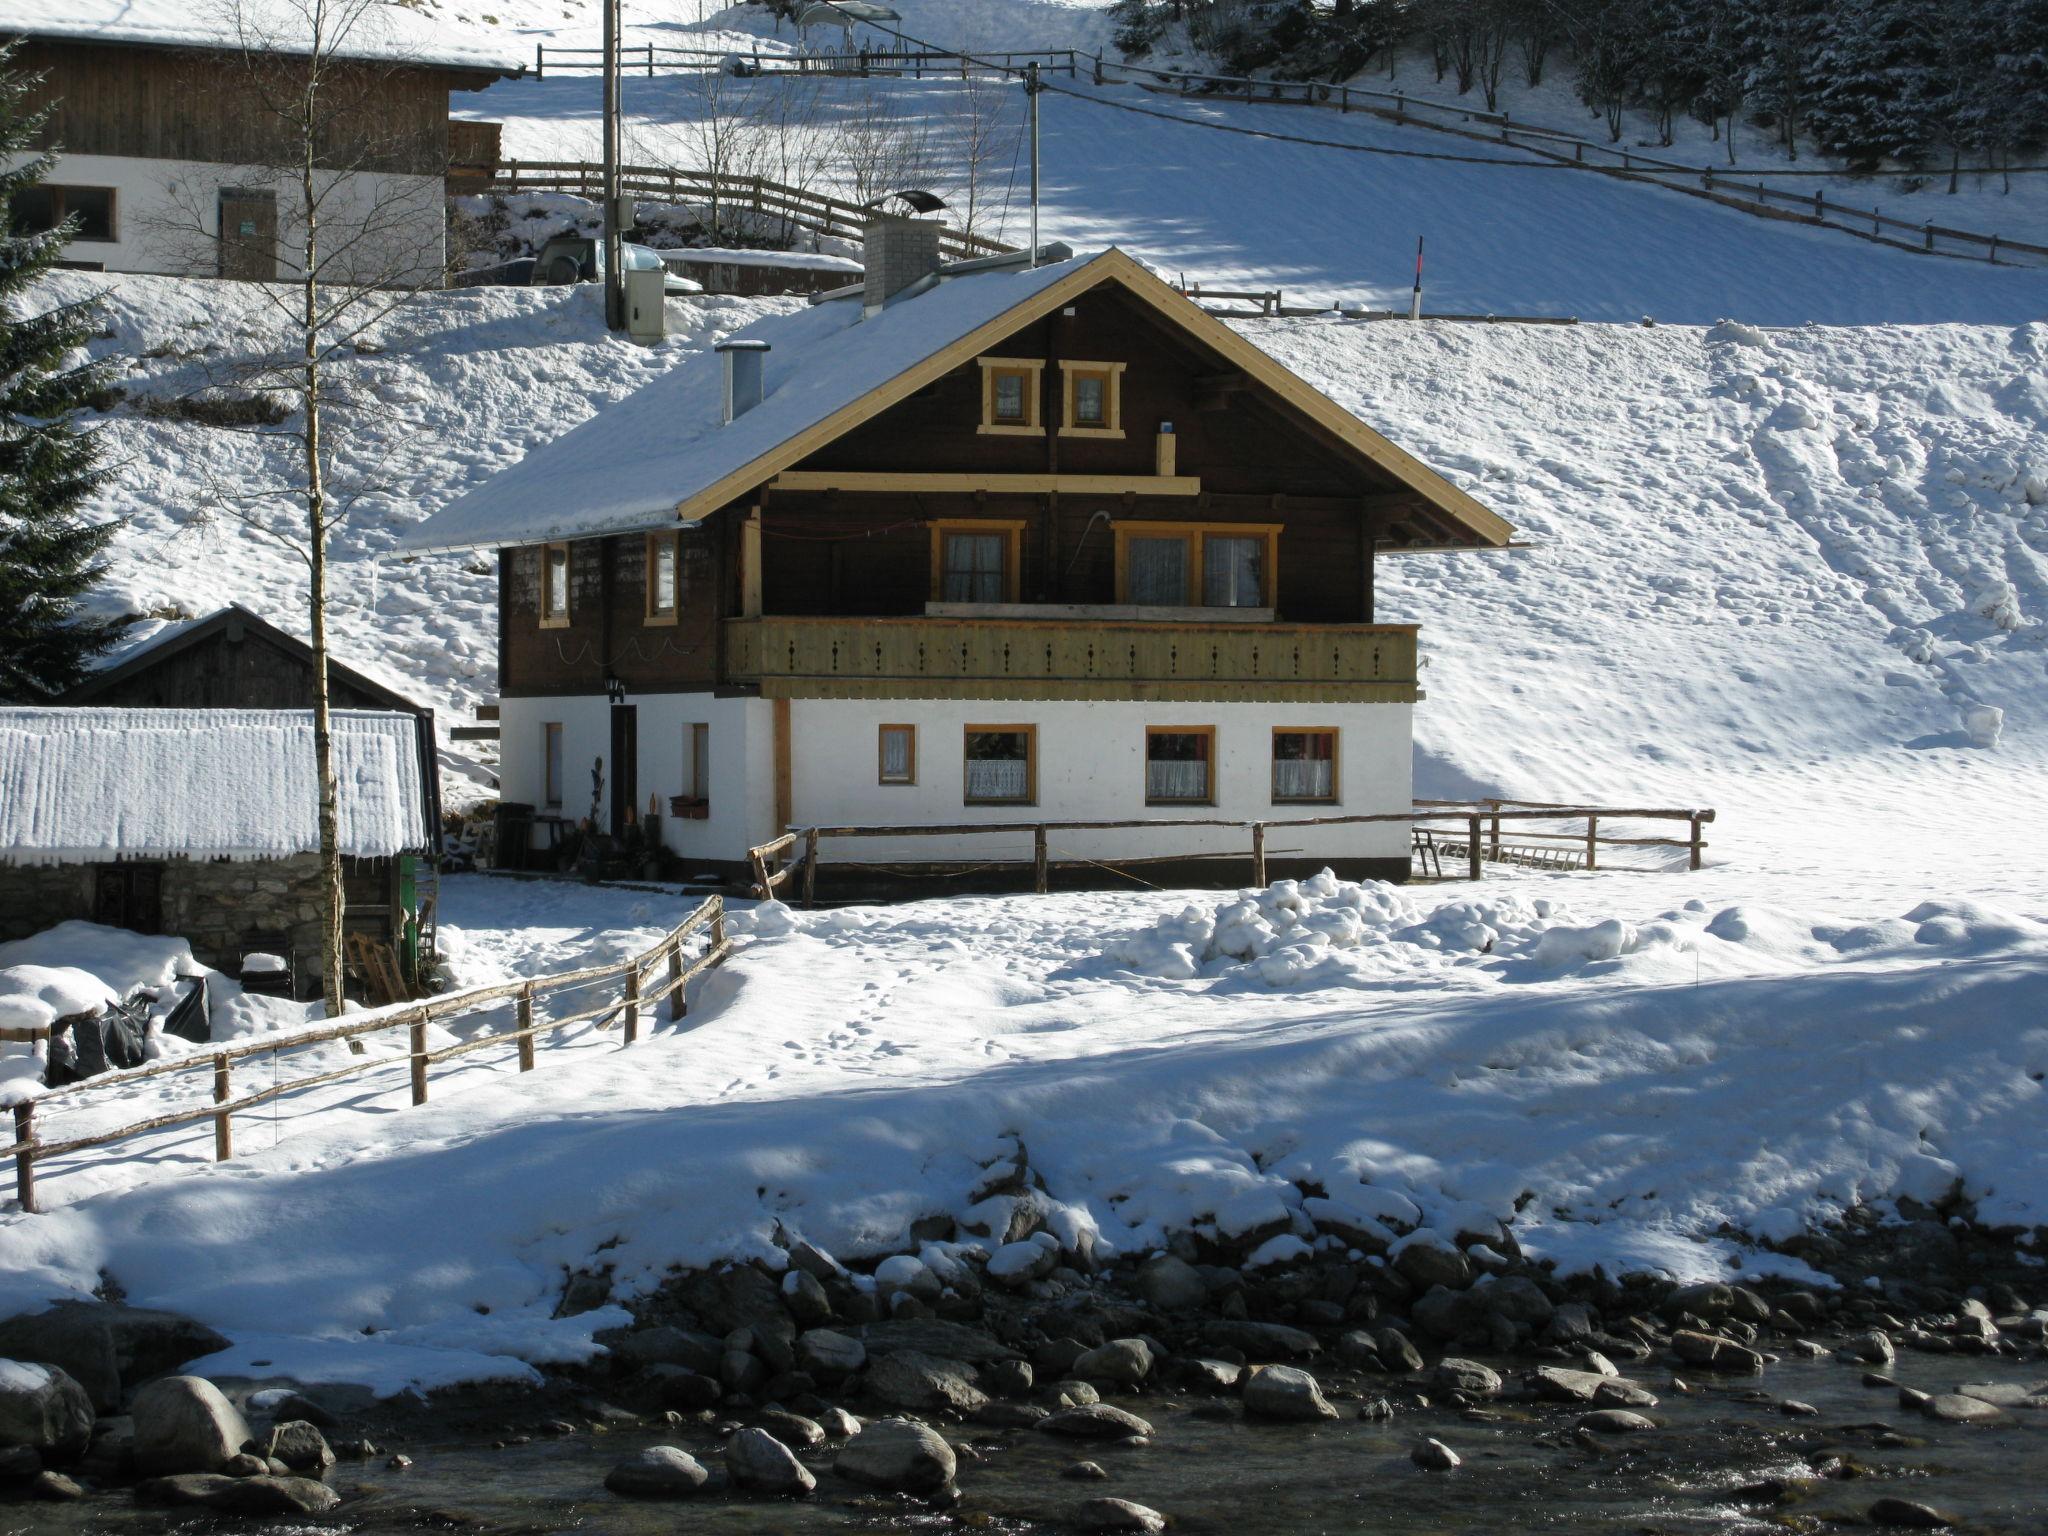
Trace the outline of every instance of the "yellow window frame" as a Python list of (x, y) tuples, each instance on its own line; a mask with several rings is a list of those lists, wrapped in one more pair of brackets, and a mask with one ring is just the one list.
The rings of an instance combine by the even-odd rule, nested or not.
[[(1042, 375), (1045, 365), (1042, 360), (1004, 357), (983, 357), (977, 360), (981, 371), (981, 420), (976, 430), (983, 435), (1014, 435), (1043, 436), (1044, 428), (1041, 418)], [(1020, 422), (998, 420), (995, 411), (997, 375), (1022, 376), (1025, 420)]]
[(1004, 602), (1015, 603), (1021, 601), (1021, 570), (1022, 536), (1027, 524), (1025, 520), (956, 518), (934, 519), (930, 524), (930, 561), (929, 594), (932, 601), (942, 601), (945, 567), (944, 558), (946, 537), (951, 534), (987, 535), (992, 533), (1005, 535), (1004, 556)]
[(1186, 586), (1180, 606), (1193, 608), (1208, 606), (1199, 601), (1205, 586), (1206, 569), (1204, 543), (1207, 538), (1261, 537), (1266, 543), (1260, 603), (1252, 606), (1274, 609), (1279, 575), (1279, 537), (1283, 524), (1195, 523), (1131, 520), (1117, 520), (1112, 523), (1115, 545), (1115, 574), (1116, 602), (1128, 604), (1129, 544), (1133, 538), (1181, 538), (1190, 542)]
[[(1121, 362), (1063, 361), (1059, 365), (1062, 377), (1062, 417), (1058, 435), (1063, 437), (1120, 439), (1125, 436), (1121, 419), (1121, 381), (1127, 365)], [(1105, 417), (1101, 423), (1080, 423), (1076, 417), (1076, 387), (1081, 378), (1098, 377), (1103, 381)]]

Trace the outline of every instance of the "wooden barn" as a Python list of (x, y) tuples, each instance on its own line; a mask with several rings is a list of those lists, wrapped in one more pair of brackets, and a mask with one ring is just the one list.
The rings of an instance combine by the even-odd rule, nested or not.
[[(16, 43), (13, 69), (42, 77), (31, 98), (50, 112), (43, 142), (62, 151), (54, 173), (10, 210), (17, 224), (43, 229), (72, 214), (81, 221), (67, 264), (97, 270), (269, 280), (288, 278), (300, 198), (289, 170), (293, 148), (263, 97), (301, 63), (310, 44), (282, 28), (253, 55), (238, 47), (221, 15), (186, 0), (0, 0), (0, 38)], [(322, 216), (352, 272), (367, 281), (425, 280), (445, 266), (445, 192), (451, 91), (475, 91), (524, 67), (508, 51), (394, 4), (373, 9), (329, 57)], [(336, 265), (329, 277), (353, 275)]]
[[(756, 325), (545, 446), (427, 520), (408, 540), (414, 550), (490, 547), (500, 551), (501, 778), (506, 799), (537, 806), (543, 841), (588, 812), (615, 835), (648, 810), (666, 811), (659, 838), (692, 868), (728, 868), (790, 825), (895, 827), (1074, 820), (1137, 824), (1061, 832), (1061, 858), (1224, 857), (1223, 878), (1241, 876), (1241, 835), (1174, 822), (1409, 812), (1419, 628), (1380, 612), (1374, 572), (1385, 558), (1505, 548), (1510, 525), (1119, 251), (939, 263), (935, 224), (879, 217), (867, 234), (865, 282)], [(1272, 869), (1406, 877), (1409, 828), (1393, 822), (1320, 828), (1269, 850)], [(1021, 850), (990, 836), (864, 843), (855, 857), (897, 864), (1016, 859)]]

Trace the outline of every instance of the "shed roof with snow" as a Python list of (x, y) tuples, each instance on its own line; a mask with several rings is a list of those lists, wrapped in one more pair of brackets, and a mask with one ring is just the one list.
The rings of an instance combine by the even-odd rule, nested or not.
[(399, 554), (519, 545), (694, 525), (857, 425), (973, 358), (978, 352), (1103, 283), (1114, 283), (1215, 356), (1279, 396), (1336, 442), (1416, 494), (1460, 540), (1476, 547), (1503, 546), (1513, 531), (1503, 519), (1194, 304), (1126, 253), (1113, 249), (1034, 267), (990, 260), (941, 271), (932, 287), (916, 286), (872, 314), (850, 297), (758, 321), (737, 336), (766, 343), (762, 401), (728, 424), (723, 419), (722, 362), (709, 351), (688, 360), (441, 509), (398, 540)]
[[(305, 710), (53, 708), (0, 708), (0, 862), (77, 863), (126, 858), (277, 858), (319, 848), (312, 714)], [(419, 766), (415, 717), (398, 712), (335, 711), (333, 721), (342, 853), (352, 857), (380, 857), (421, 850), (431, 844), (426, 786)]]
[[(243, 43), (228, 20), (197, 0), (0, 0), (0, 34), (71, 42), (240, 51)], [(449, 69), (515, 73), (523, 70), (527, 57), (503, 43), (403, 5), (381, 2), (365, 8), (338, 37), (331, 36), (323, 46), (331, 57)], [(310, 32), (301, 7), (259, 1), (245, 8), (251, 43), (260, 37), (264, 51), (292, 54), (310, 52)], [(331, 9), (328, 20), (330, 28), (341, 18)]]

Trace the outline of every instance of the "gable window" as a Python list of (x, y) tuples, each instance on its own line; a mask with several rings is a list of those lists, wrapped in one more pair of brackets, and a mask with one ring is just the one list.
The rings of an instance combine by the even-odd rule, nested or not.
[(883, 724), (878, 729), (878, 782), (883, 785), (914, 785), (916, 781), (915, 727), (907, 724)]
[(969, 726), (965, 727), (964, 768), (964, 804), (1031, 804), (1035, 802), (1035, 726), (1023, 725)]
[(1172, 607), (1274, 607), (1279, 525), (1220, 524), (1208, 525), (1122, 522), (1115, 525), (1117, 602), (1141, 606)]
[(563, 802), (563, 725), (557, 721), (543, 724), (543, 741), (544, 805), (550, 809), (559, 809)]
[(1123, 363), (1061, 362), (1063, 411), (1060, 435), (1065, 436), (1120, 438), (1124, 435), (1121, 422), (1120, 384), (1125, 367)]
[(1272, 798), (1275, 803), (1336, 803), (1336, 787), (1337, 733), (1335, 729), (1317, 728), (1308, 729), (1276, 728), (1273, 734), (1272, 767)]
[(14, 195), (10, 211), (15, 227), (23, 233), (38, 233), (54, 229), (68, 217), (78, 218), (77, 241), (111, 242), (115, 240), (115, 191), (107, 187), (46, 184), (23, 189)]
[(1148, 804), (1214, 804), (1214, 727), (1148, 727), (1146, 734), (1146, 799)]
[(982, 373), (982, 418), (977, 430), (984, 434), (1009, 434), (1042, 435), (1043, 428), (1040, 418), (1040, 379), (1044, 364), (1039, 360), (989, 357), (978, 360)]
[(541, 585), (540, 624), (542, 628), (565, 627), (569, 624), (570, 584), (570, 550), (567, 544), (550, 544), (543, 547), (541, 557)]
[(939, 602), (993, 604), (1019, 601), (1022, 521), (942, 520), (932, 523), (931, 599)]
[(645, 544), (645, 622), (649, 624), (674, 624), (677, 620), (681, 597), (680, 534), (671, 532), (647, 534)]

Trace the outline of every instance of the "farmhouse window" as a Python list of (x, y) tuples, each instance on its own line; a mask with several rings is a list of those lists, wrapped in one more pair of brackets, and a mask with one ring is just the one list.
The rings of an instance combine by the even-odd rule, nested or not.
[(1035, 726), (977, 726), (965, 727), (964, 800), (966, 804), (1030, 804), (1035, 802)]
[(944, 520), (932, 523), (932, 600), (953, 603), (993, 603), (1016, 602), (1019, 594), (1022, 521)]
[(979, 362), (982, 372), (982, 413), (978, 431), (985, 434), (1041, 434), (1039, 379), (1045, 364), (1034, 359), (982, 358)]
[(646, 583), (645, 621), (650, 624), (672, 624), (676, 622), (680, 604), (680, 535), (676, 533), (653, 533), (646, 537)]
[(1273, 734), (1272, 798), (1275, 803), (1336, 803), (1337, 732), (1333, 729), (1276, 729)]
[(557, 721), (543, 724), (544, 782), (544, 803), (547, 808), (559, 809), (563, 802), (563, 725)]
[(914, 785), (916, 781), (915, 727), (907, 724), (884, 724), (879, 727), (878, 756), (878, 782), (883, 785)]
[(1117, 601), (1138, 606), (1273, 607), (1279, 525), (1220, 524), (1211, 525), (1122, 522), (1116, 524)]
[(565, 544), (548, 544), (542, 550), (542, 584), (540, 622), (542, 628), (566, 627), (570, 619), (570, 582), (571, 568), (570, 547)]
[(12, 215), (17, 228), (24, 233), (37, 233), (54, 229), (68, 217), (78, 218), (77, 241), (112, 242), (116, 239), (114, 188), (48, 184), (21, 190), (13, 198)]
[(1146, 735), (1146, 803), (1212, 804), (1214, 800), (1214, 756), (1215, 732), (1213, 727), (1148, 728)]
[(1122, 438), (1120, 386), (1125, 364), (1074, 361), (1061, 363), (1063, 408), (1061, 435)]

